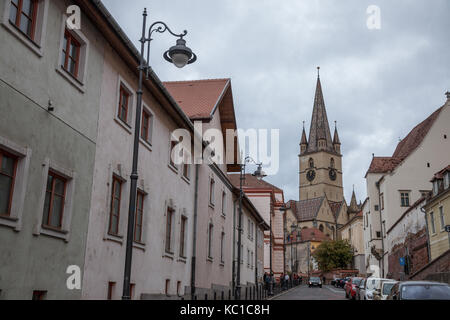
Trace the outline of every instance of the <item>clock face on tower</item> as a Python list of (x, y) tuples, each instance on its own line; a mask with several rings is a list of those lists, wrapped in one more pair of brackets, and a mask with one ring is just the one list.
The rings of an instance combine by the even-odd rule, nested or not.
[(315, 178), (316, 174), (314, 170), (310, 170), (308, 171), (306, 176), (307, 176), (308, 181), (312, 182)]
[(332, 181), (335, 181), (337, 179), (337, 175), (336, 170), (332, 169), (329, 171), (329, 176)]

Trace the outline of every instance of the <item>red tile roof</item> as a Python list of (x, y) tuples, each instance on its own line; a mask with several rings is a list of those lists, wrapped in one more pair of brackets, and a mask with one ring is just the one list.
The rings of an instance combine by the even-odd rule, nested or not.
[(401, 160), (396, 158), (388, 157), (374, 157), (370, 165), (369, 169), (367, 173), (385, 173), (391, 171), (395, 169), (397, 165), (401, 163)]
[(398, 145), (392, 157), (397, 158), (403, 160), (407, 157), (418, 147), (425, 137), (436, 119), (439, 115), (443, 107), (441, 107), (435, 111), (435, 112), (422, 122), (415, 127)]
[(316, 228), (306, 228), (301, 230), (301, 241), (323, 241), (330, 240), (330, 237), (325, 235), (323, 232)]
[(410, 131), (410, 133), (398, 144), (396, 149), (392, 156), (393, 157), (374, 157), (366, 174), (373, 173), (385, 173), (393, 171), (396, 167), (412, 153), (421, 143), (427, 134), (442, 110), (443, 107), (441, 107)]
[(190, 119), (202, 119), (209, 118), (215, 107), (221, 99), (231, 79), (208, 79), (206, 80), (180, 81), (168, 82), (163, 82), (164, 85), (180, 106)]
[[(266, 181), (258, 179), (251, 174), (247, 174), (246, 173), (245, 178), (243, 185), (244, 188), (267, 189), (271, 189), (275, 191), (283, 192), (281, 189), (273, 185)], [(228, 174), (228, 177), (231, 182), (236, 188), (240, 188), (240, 174)]]
[(448, 165), (448, 166), (436, 173), (431, 181), (432, 182), (438, 179), (442, 179), (444, 178), (444, 174), (448, 171), (450, 171), (450, 165)]

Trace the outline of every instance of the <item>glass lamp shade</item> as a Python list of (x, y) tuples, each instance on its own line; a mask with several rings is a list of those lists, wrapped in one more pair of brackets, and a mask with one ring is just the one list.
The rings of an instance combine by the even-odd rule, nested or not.
[(164, 53), (164, 58), (169, 62), (173, 63), (176, 67), (181, 68), (196, 61), (197, 57), (192, 51), (191, 49), (186, 46), (186, 41), (183, 39), (178, 39), (175, 46), (171, 47), (169, 50)]
[(189, 56), (184, 53), (178, 52), (180, 53), (175, 53), (171, 55), (172, 60), (174, 65), (179, 68), (183, 68), (187, 64), (189, 60)]

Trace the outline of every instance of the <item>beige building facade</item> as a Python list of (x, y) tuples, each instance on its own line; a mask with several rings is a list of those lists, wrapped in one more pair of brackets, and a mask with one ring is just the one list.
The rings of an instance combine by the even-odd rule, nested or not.
[(450, 164), (448, 166), (436, 174), (432, 180), (433, 186), (431, 196), (427, 201), (425, 206), (428, 229), (428, 234), (430, 249), (430, 255), (431, 261), (435, 260), (449, 250), (450, 250), (450, 234), (445, 227), (450, 225)]

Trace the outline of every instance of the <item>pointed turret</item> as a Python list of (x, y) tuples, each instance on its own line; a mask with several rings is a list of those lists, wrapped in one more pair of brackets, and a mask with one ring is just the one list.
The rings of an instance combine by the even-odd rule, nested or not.
[(351, 200), (350, 205), (348, 208), (348, 213), (351, 214), (355, 214), (359, 212), (360, 210), (360, 209), (357, 203), (355, 191), (353, 190), (352, 196)]
[[(315, 152), (324, 150), (325, 151), (335, 152), (334, 149), (331, 137), (327, 115), (322, 90), (320, 78), (320, 74), (318, 74), (314, 104), (312, 117), (310, 130), (309, 141), (308, 145), (307, 152)], [(317, 68), (320, 70), (320, 67)]]
[(340, 147), (341, 145), (339, 137), (337, 128), (337, 124), (335, 120), (335, 129), (333, 141), (333, 146), (335, 151), (340, 154)]
[(301, 153), (304, 153), (306, 151), (308, 144), (308, 143), (307, 139), (306, 134), (304, 123), (305, 124), (303, 121), (303, 130), (301, 140), (300, 146), (301, 148)]

